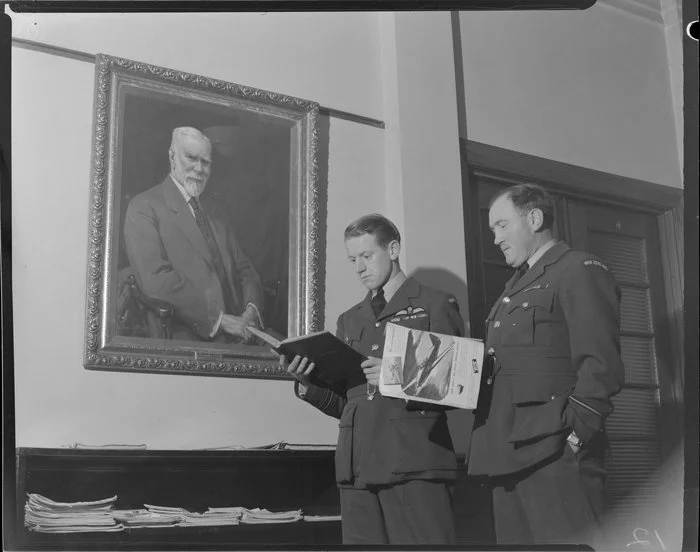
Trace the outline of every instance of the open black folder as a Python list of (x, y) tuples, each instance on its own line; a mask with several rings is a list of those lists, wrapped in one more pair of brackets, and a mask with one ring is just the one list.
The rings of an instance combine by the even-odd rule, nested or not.
[(328, 331), (322, 331), (296, 337), (291, 337), (281, 340), (253, 327), (248, 327), (249, 331), (272, 346), (275, 351), (284, 356), (290, 361), (297, 355), (308, 358), (315, 363), (315, 368), (310, 377), (312, 383), (325, 387), (339, 387), (345, 389), (366, 383), (366, 379), (360, 364), (367, 358)]

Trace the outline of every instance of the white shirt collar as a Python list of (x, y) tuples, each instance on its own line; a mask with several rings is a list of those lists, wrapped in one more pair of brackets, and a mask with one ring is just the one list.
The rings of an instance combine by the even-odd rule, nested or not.
[[(383, 287), (385, 299), (388, 303), (392, 297), (405, 281), (406, 281), (407, 277), (403, 271), (399, 270), (396, 274), (389, 279)], [(377, 292), (373, 292), (373, 297)]]
[(552, 247), (556, 244), (556, 240), (553, 237), (552, 239), (540, 246), (533, 254), (528, 260), (527, 263), (528, 267), (530, 268)]
[(192, 197), (183, 186), (176, 180), (172, 174), (169, 175), (169, 176), (176, 186), (182, 195), (184, 199), (186, 204), (189, 206), (189, 202)]

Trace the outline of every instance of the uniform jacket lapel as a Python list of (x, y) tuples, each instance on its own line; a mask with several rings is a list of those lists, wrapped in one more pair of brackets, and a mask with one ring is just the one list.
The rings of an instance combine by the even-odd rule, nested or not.
[[(411, 299), (420, 295), (420, 285), (417, 280), (409, 277), (397, 290), (380, 314), (379, 320), (389, 317), (401, 310), (411, 306)], [(376, 320), (371, 305), (372, 292), (369, 292), (361, 303), (357, 307), (358, 312), (365, 318), (372, 321)]]
[(513, 283), (507, 293), (512, 295), (526, 288), (543, 275), (547, 266), (552, 264), (559, 260), (570, 248), (565, 242), (558, 242), (546, 251), (540, 259), (519, 279)]
[(517, 276), (517, 273), (514, 273), (505, 285), (504, 289), (499, 297), (493, 304), (488, 316), (486, 320), (486, 324), (488, 325), (488, 321), (494, 318), (497, 310), (501, 304), (503, 298), (511, 293), (511, 289), (515, 280)]
[(380, 319), (391, 317), (399, 311), (405, 309), (410, 306), (412, 306), (411, 300), (420, 295), (420, 285), (417, 280), (409, 276), (397, 290), (380, 315)]
[(487, 320), (493, 319), (504, 297), (515, 294), (524, 289), (542, 276), (545, 271), (547, 266), (552, 264), (559, 260), (570, 248), (565, 242), (558, 242), (548, 250), (519, 280), (516, 272), (505, 285), (504, 290), (499, 298), (493, 305)]
[(370, 320), (374, 320), (374, 315), (372, 310), (370, 300), (371, 302), (372, 293), (368, 292), (364, 300), (357, 306), (358, 312), (363, 318)]

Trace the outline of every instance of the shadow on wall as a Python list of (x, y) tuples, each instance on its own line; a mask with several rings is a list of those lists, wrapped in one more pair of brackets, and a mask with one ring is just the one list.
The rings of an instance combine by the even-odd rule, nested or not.
[(465, 329), (469, 335), (468, 326), (468, 319), (469, 319), (466, 302), (468, 295), (466, 282), (461, 278), (455, 274), (443, 268), (431, 267), (420, 267), (408, 275), (413, 277), (423, 284), (438, 289), (451, 293), (457, 298), (462, 316), (465, 322)]

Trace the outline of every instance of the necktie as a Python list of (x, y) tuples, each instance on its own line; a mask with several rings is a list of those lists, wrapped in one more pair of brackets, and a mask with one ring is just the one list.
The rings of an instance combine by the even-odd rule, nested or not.
[(374, 314), (375, 318), (379, 319), (379, 316), (386, 306), (387, 302), (384, 293), (383, 288), (379, 288), (374, 296), (371, 298), (370, 303), (372, 310)]
[(529, 268), (528, 264), (529, 263), (525, 262), (516, 270), (516, 277), (512, 284), (514, 284), (522, 278)]
[[(387, 304), (383, 288), (379, 288), (371, 299), (370, 303), (375, 319), (378, 319), (382, 311), (383, 311)], [(377, 386), (373, 384), (367, 383), (367, 399), (372, 400), (377, 390)]]
[(227, 313), (232, 313), (236, 312), (240, 309), (232, 293), (226, 273), (220, 251), (212, 234), (212, 230), (197, 198), (193, 196), (189, 201), (195, 216), (195, 219), (209, 250), (213, 268), (220, 283), (222, 288)]
[(211, 230), (205, 216), (197, 197), (193, 197), (188, 201), (194, 213), (196, 222), (199, 228), (208, 244), (211, 239)]

